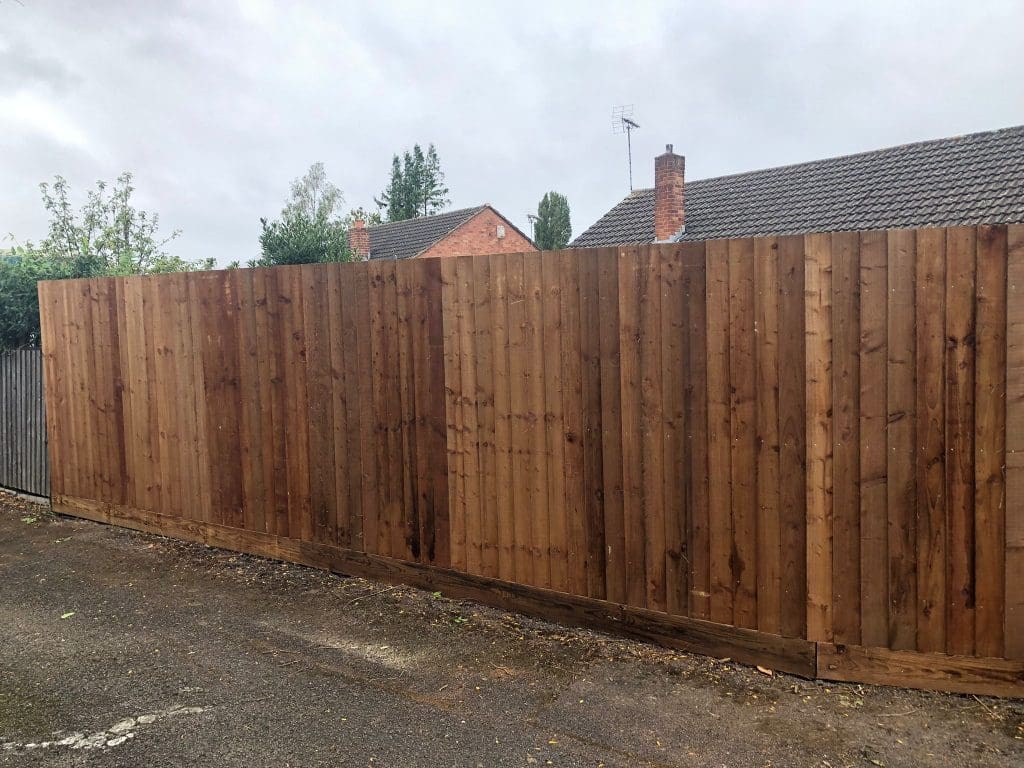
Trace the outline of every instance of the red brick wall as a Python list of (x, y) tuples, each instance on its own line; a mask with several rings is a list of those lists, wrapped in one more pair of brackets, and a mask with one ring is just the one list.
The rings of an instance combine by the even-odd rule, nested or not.
[[(503, 218), (487, 207), (423, 253), (419, 257), (440, 257), (464, 255), (477, 255), (497, 253), (512, 253), (536, 250), (534, 245)], [(501, 240), (497, 236), (497, 227), (500, 225), (505, 227), (505, 236)]]
[(347, 234), (349, 246), (352, 251), (360, 259), (366, 259), (369, 254), (369, 232), (365, 225), (365, 221), (356, 221), (355, 226), (349, 229)]
[(655, 184), (656, 192), (655, 215), (655, 237), (657, 241), (665, 241), (681, 229), (685, 222), (684, 193), (685, 157), (673, 153), (672, 146), (668, 145), (665, 153), (655, 158)]

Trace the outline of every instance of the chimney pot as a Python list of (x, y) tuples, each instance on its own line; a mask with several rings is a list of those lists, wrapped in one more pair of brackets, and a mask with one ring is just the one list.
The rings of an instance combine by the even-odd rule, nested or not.
[(672, 144), (667, 144), (665, 153), (655, 158), (655, 241), (666, 242), (682, 229), (685, 223), (684, 195), (685, 177), (685, 157), (674, 153)]

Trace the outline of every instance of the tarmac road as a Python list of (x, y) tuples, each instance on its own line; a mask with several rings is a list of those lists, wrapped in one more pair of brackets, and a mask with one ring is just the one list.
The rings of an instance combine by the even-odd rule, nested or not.
[(813, 766), (1024, 765), (1024, 702), (810, 682), (541, 622), (403, 587), (396, 588), (52, 515), (43, 508), (3, 494), (0, 498), (0, 766)]

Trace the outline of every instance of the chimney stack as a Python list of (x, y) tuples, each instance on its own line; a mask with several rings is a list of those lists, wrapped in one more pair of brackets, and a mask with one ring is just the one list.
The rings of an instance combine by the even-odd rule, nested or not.
[(350, 249), (355, 255), (358, 260), (366, 260), (369, 256), (370, 247), (369, 238), (369, 233), (364, 220), (355, 220), (353, 227), (348, 230), (348, 241)]
[(667, 144), (665, 153), (655, 158), (655, 239), (659, 242), (667, 241), (683, 229), (685, 221), (684, 193), (685, 157), (674, 153), (672, 144)]

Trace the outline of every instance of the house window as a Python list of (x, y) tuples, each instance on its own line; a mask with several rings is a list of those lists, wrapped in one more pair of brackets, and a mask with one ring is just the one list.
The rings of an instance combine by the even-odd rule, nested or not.
[(496, 232), (498, 239), (503, 239), (505, 236), (505, 227), (502, 225), (497, 225)]

